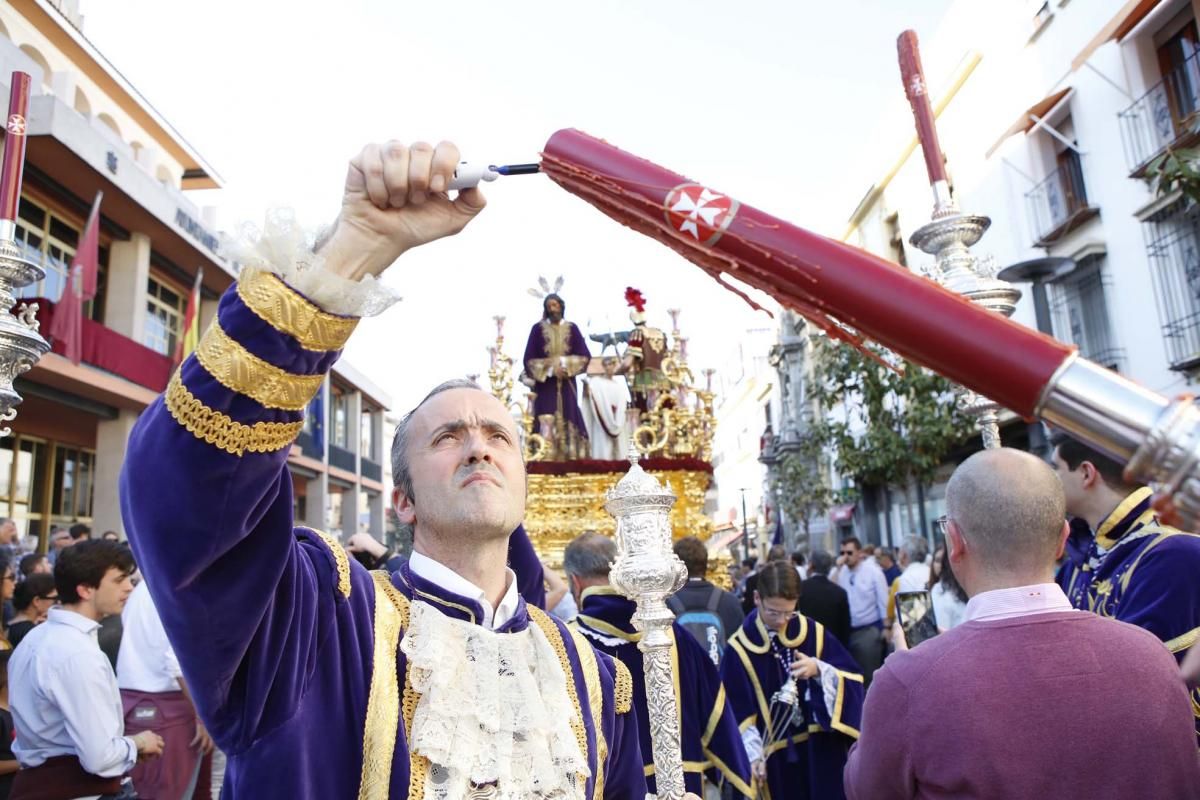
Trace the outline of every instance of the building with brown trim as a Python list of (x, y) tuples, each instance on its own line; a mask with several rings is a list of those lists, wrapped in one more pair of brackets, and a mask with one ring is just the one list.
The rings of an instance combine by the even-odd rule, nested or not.
[[(213, 319), (220, 294), (234, 282), (238, 266), (224, 257), (212, 215), (188, 198), (189, 190), (221, 188), (223, 179), (86, 38), (73, 0), (12, 0), (0, 6), (0, 88), (7, 97), (9, 77), (15, 69), (33, 76), (26, 163), (17, 232), (29, 256), (44, 267), (47, 278), (22, 293), (39, 301), (43, 335), (47, 333), (94, 196), (102, 190), (98, 293), (84, 308), (83, 361), (77, 366), (63, 356), (61, 342), (15, 384), (24, 398), (11, 437), (0, 439), (0, 516), (13, 517), (23, 534), (37, 536), (44, 548), (50, 526), (86, 522), (97, 531), (122, 530), (117, 485), (128, 435), (139, 413), (167, 386), (190, 290), (202, 268), (201, 326)], [(323, 426), (312, 419), (290, 454), (298, 519), (325, 531), (384, 531), (383, 418), (390, 399), (349, 365), (339, 362), (323, 390)], [(329, 447), (321, 447), (312, 433), (323, 427)]]

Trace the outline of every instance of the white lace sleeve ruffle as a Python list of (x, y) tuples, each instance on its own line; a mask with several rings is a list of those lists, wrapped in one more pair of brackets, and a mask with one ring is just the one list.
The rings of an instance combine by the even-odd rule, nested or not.
[(832, 718), (835, 707), (838, 686), (841, 679), (834, 667), (819, 659), (813, 659), (818, 667), (820, 683), (822, 690), (822, 698), (827, 714)]
[(516, 633), (498, 633), (444, 615), (424, 602), (412, 603), (409, 624), (400, 646), (409, 660), (412, 688), (421, 695), (413, 719), (409, 748), (430, 760), (424, 796), (432, 800), (466, 800), (473, 786), (496, 785), (495, 800), (583, 800), (589, 768), (570, 724), (579, 717), (569, 698), (564, 671), (552, 645), (536, 625)]
[(251, 266), (273, 272), (294, 289), (328, 312), (345, 316), (362, 317), (378, 315), (400, 299), (399, 294), (370, 275), (358, 281), (347, 279), (325, 268), (323, 257), (313, 253), (314, 237), (299, 224), (290, 210), (277, 209), (267, 213), (262, 230), (250, 225), (243, 225), (237, 238), (229, 245), (231, 258), (244, 266)]

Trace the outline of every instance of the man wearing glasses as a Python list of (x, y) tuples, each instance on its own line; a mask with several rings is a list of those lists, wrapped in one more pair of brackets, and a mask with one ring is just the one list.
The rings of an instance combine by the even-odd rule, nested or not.
[(843, 539), (833, 580), (846, 591), (850, 603), (851, 629), (848, 648), (861, 668), (865, 683), (869, 687), (872, 676), (882, 663), (886, 636), (884, 621), (886, 617), (888, 590), (882, 570), (872, 559), (865, 557), (860, 541), (854, 536)]

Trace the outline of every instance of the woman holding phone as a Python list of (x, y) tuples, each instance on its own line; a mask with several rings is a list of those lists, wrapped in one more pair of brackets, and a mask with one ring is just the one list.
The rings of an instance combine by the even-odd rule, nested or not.
[[(820, 624), (796, 611), (801, 585), (794, 567), (787, 561), (770, 561), (759, 573), (754, 598), (755, 607), (731, 639), (721, 663), (721, 677), (742, 733), (760, 797), (766, 800), (790, 798), (843, 798), (842, 773), (849, 747), (858, 736), (864, 692), (863, 679), (858, 666), (842, 644)], [(796, 691), (781, 691), (789, 681)]]

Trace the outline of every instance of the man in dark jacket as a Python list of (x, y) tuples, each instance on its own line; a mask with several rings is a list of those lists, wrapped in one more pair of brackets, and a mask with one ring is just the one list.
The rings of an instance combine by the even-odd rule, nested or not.
[(706, 580), (708, 553), (706, 545), (695, 537), (686, 537), (674, 542), (674, 552), (687, 567), (689, 579), (682, 589), (669, 599), (668, 603), (680, 624), (696, 637), (708, 653), (714, 664), (718, 664), (728, 639), (742, 624), (744, 615), (736, 597)]
[(850, 631), (850, 614), (848, 597), (846, 591), (828, 579), (828, 574), (833, 564), (833, 556), (826, 551), (816, 551), (810, 556), (810, 577), (802, 582), (798, 611), (804, 615), (821, 623), (843, 643), (849, 641)]

